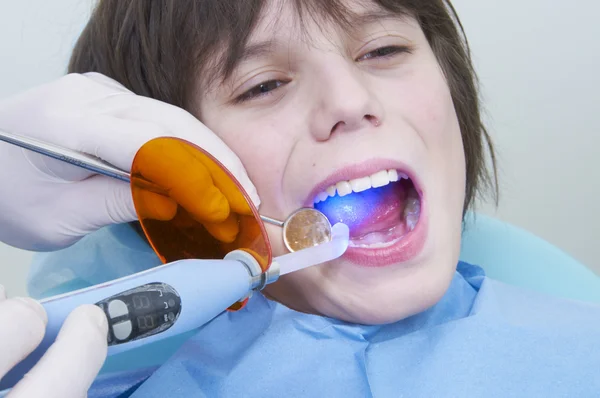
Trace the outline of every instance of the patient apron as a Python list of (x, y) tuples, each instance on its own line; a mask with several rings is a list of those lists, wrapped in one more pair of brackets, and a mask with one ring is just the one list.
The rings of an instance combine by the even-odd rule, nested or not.
[[(193, 333), (180, 349), (160, 366), (100, 375), (90, 390), (89, 397), (340, 397), (600, 397), (600, 306), (547, 296), (510, 286), (488, 278), (480, 267), (460, 262), (446, 295), (435, 306), (424, 312), (395, 323), (381, 326), (356, 325), (325, 317), (300, 313), (267, 299), (260, 293), (254, 294), (245, 308), (237, 312), (225, 312)], [(76, 245), (61, 251), (37, 256), (29, 286), (39, 297), (56, 290), (60, 284), (52, 285), (43, 275), (61, 279), (58, 275), (69, 275), (81, 285), (98, 283), (160, 264), (153, 254), (127, 226), (113, 226), (89, 235)]]

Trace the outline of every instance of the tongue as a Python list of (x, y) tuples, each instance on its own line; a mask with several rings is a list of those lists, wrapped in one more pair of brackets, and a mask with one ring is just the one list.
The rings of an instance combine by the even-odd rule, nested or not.
[(342, 197), (336, 196), (314, 206), (326, 215), (332, 224), (341, 222), (349, 226), (351, 238), (358, 238), (373, 232), (389, 230), (403, 221), (403, 212), (407, 195), (407, 190), (401, 182), (387, 184), (385, 187), (371, 189), (358, 193), (353, 193)]

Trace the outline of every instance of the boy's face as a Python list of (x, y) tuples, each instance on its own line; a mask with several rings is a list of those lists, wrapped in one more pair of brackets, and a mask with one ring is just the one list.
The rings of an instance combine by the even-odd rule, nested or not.
[[(458, 261), (465, 182), (465, 162), (459, 126), (447, 83), (426, 38), (415, 20), (390, 16), (367, 17), (377, 9), (356, 5), (352, 10), (364, 16), (353, 24), (356, 31), (349, 35), (334, 26), (305, 19), (302, 31), (292, 7), (278, 3), (270, 4), (248, 43), (250, 50), (226, 83), (201, 94), (199, 112), (204, 123), (224, 140), (241, 159), (261, 198), (260, 214), (283, 220), (300, 207), (318, 207), (334, 222), (343, 221), (351, 227), (351, 248), (338, 260), (287, 275), (265, 289), (267, 295), (294, 309), (360, 323), (384, 323), (396, 321), (424, 310), (437, 302), (447, 289)], [(286, 253), (280, 227), (267, 226), (274, 256)], [(394, 182), (396, 170), (401, 181)]]

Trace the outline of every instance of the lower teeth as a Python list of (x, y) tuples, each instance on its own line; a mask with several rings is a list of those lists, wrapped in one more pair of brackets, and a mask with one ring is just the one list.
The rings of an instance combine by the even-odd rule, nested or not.
[(350, 247), (361, 248), (368, 248), (372, 249), (383, 248), (394, 245), (396, 243), (403, 238), (401, 237), (388, 242), (382, 242), (371, 244), (357, 244), (351, 241), (350, 241), (348, 246)]
[(408, 195), (406, 202), (405, 208), (403, 213), (408, 230), (413, 231), (419, 219), (420, 213), (420, 200), (415, 190), (411, 190)]
[[(413, 188), (408, 194), (406, 200), (403, 215), (407, 229), (407, 233), (413, 231), (419, 221), (420, 213), (420, 199), (418, 194)], [(350, 247), (366, 248), (370, 248), (374, 249), (379, 248), (384, 248), (396, 244), (399, 240), (403, 239), (405, 235), (389, 241), (385, 241), (385, 237), (393, 235), (397, 225), (386, 232), (378, 232), (378, 234), (383, 235), (383, 242), (361, 243), (360, 242), (369, 238), (365, 237), (348, 242)]]
[[(391, 228), (386, 232), (382, 231), (373, 233), (357, 239), (352, 239), (348, 244), (353, 247), (374, 248), (385, 247), (390, 245), (398, 241), (402, 237), (390, 240), (389, 242), (386, 238), (389, 238), (393, 236), (397, 226)], [(379, 237), (379, 241), (373, 242), (375, 236), (372, 234), (377, 234), (377, 237)]]
[(413, 231), (419, 219), (419, 215), (417, 214), (410, 214), (405, 217), (407, 227), (409, 231)]

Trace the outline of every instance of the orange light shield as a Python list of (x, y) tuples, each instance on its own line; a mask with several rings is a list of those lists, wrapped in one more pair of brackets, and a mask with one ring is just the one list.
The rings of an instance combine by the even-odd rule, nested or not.
[[(164, 137), (151, 140), (142, 146), (135, 156), (131, 170), (131, 188), (135, 209), (144, 232), (152, 247), (163, 263), (186, 259), (223, 259), (226, 254), (234, 250), (245, 250), (254, 256), (264, 271), (270, 266), (272, 258), (270, 242), (258, 211), (241, 185), (221, 163), (196, 145), (177, 138)], [(237, 302), (232, 308), (238, 309), (244, 306)]]

